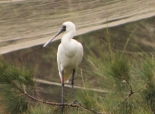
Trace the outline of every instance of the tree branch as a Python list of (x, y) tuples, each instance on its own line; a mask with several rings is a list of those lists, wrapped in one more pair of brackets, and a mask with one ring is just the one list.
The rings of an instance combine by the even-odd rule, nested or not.
[(79, 107), (90, 112), (94, 113), (95, 114), (99, 114), (99, 113), (92, 109), (90, 109), (84, 106), (77, 102), (71, 103), (67, 103), (61, 104), (63, 103), (50, 102), (43, 100), (38, 99), (28, 94), (27, 93), (26, 91), (21, 89), (18, 87), (18, 90), (23, 94), (29, 98), (37, 102), (38, 102), (50, 105), (59, 106), (66, 106), (75, 107)]
[(126, 96), (124, 100), (117, 105), (116, 110), (120, 105), (120, 104), (124, 102), (129, 98), (132, 96), (130, 95), (132, 95), (137, 92), (138, 92), (146, 86), (148, 84), (146, 84), (140, 88), (134, 91), (133, 92), (132, 87), (128, 81), (127, 82), (130, 88), (130, 93)]
[(43, 100), (38, 99), (32, 96), (27, 93), (24, 86), (23, 85), (23, 89), (22, 89), (13, 81), (12, 80), (12, 84), (14, 84), (14, 85), (22, 94), (35, 101), (38, 102), (50, 105), (57, 106), (65, 106), (74, 107), (78, 107), (93, 113), (96, 114), (102, 114), (100, 112), (96, 112), (94, 109), (90, 109), (84, 106), (77, 102), (71, 103), (66, 103), (62, 104), (62, 103), (51, 102)]
[(133, 90), (131, 85), (130, 84), (127, 80), (125, 80), (129, 86), (130, 88), (130, 93), (128, 94), (133, 94)]
[(50, 102), (42, 100), (40, 100), (30, 95), (25, 92), (24, 95), (25, 95), (35, 101), (39, 102), (50, 105), (59, 106), (64, 106), (62, 105), (66, 106), (75, 107), (79, 107), (86, 110), (91, 112), (95, 114), (97, 114), (97, 112), (96, 111), (92, 109), (88, 109), (88, 108), (84, 106), (79, 103), (63, 103), (65, 104), (60, 103)]

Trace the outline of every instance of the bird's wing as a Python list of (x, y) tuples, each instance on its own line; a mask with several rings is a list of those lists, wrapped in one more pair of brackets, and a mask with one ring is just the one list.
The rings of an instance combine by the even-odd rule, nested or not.
[(67, 70), (65, 66), (68, 66), (66, 65), (70, 64), (70, 58), (67, 56), (66, 55), (63, 47), (61, 43), (58, 48), (57, 57), (57, 61), (59, 73), (60, 78), (62, 81), (62, 74), (61, 73), (64, 69), (64, 81), (67, 82), (68, 82), (69, 79), (72, 73), (72, 69), (69, 68), (71, 67), (67, 67)]
[(79, 43), (79, 46), (82, 57), (83, 55), (83, 47), (81, 43)]
[(62, 71), (61, 66), (61, 62), (60, 58), (62, 51), (62, 46), (63, 45), (59, 44), (57, 54), (57, 59), (58, 69), (60, 73)]

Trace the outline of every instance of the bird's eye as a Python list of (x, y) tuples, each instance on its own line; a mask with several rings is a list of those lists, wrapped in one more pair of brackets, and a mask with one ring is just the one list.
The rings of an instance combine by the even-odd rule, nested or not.
[(66, 26), (64, 24), (62, 27), (63, 32), (64, 31), (66, 31)]

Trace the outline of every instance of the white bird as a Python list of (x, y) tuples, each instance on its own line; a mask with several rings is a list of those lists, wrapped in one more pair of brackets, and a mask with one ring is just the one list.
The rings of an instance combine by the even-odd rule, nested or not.
[[(64, 32), (64, 33), (62, 37), (61, 42), (58, 47), (57, 56), (57, 62), (58, 66), (59, 74), (62, 84), (62, 103), (64, 104), (63, 96), (64, 92), (63, 93), (64, 87), (64, 83), (69, 81), (69, 80), (72, 75), (71, 86), (72, 84), (73, 96), (74, 94), (74, 76), (76, 67), (78, 66), (81, 61), (83, 57), (83, 48), (82, 44), (77, 41), (71, 38), (75, 37), (74, 36), (76, 32), (76, 28), (73, 22), (68, 21), (63, 23), (62, 27), (58, 33), (46, 43), (43, 47), (45, 47), (57, 36), (61, 33)], [(63, 111), (63, 108), (62, 109)]]

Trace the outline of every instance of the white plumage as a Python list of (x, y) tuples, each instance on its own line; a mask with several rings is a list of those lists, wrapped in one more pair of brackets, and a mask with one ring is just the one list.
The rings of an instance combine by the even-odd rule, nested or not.
[(76, 31), (75, 26), (72, 22), (66, 22), (62, 24), (65, 26), (66, 26), (66, 31), (63, 36), (61, 40), (61, 43), (58, 48), (57, 56), (57, 60), (59, 72), (59, 74), (62, 81), (62, 75), (61, 73), (64, 69), (64, 81), (67, 82), (68, 82), (70, 78), (74, 68), (75, 70), (76, 68), (81, 61), (83, 56), (83, 48), (81, 44), (82, 43), (80, 43), (75, 40), (71, 38), (73, 38)]
[(63, 36), (62, 37), (60, 45), (58, 46), (57, 57), (57, 62), (58, 66), (59, 74), (62, 84), (62, 104), (63, 102), (63, 90), (64, 82), (68, 82), (72, 74), (72, 86), (73, 88), (73, 83), (75, 70), (77, 66), (78, 66), (82, 59), (83, 55), (83, 48), (81, 44), (77, 41), (71, 38), (75, 37), (74, 36), (76, 32), (76, 28), (74, 24), (72, 22), (68, 21), (63, 23), (62, 27), (58, 33), (43, 46), (45, 47), (57, 36), (61, 33), (64, 32)]

